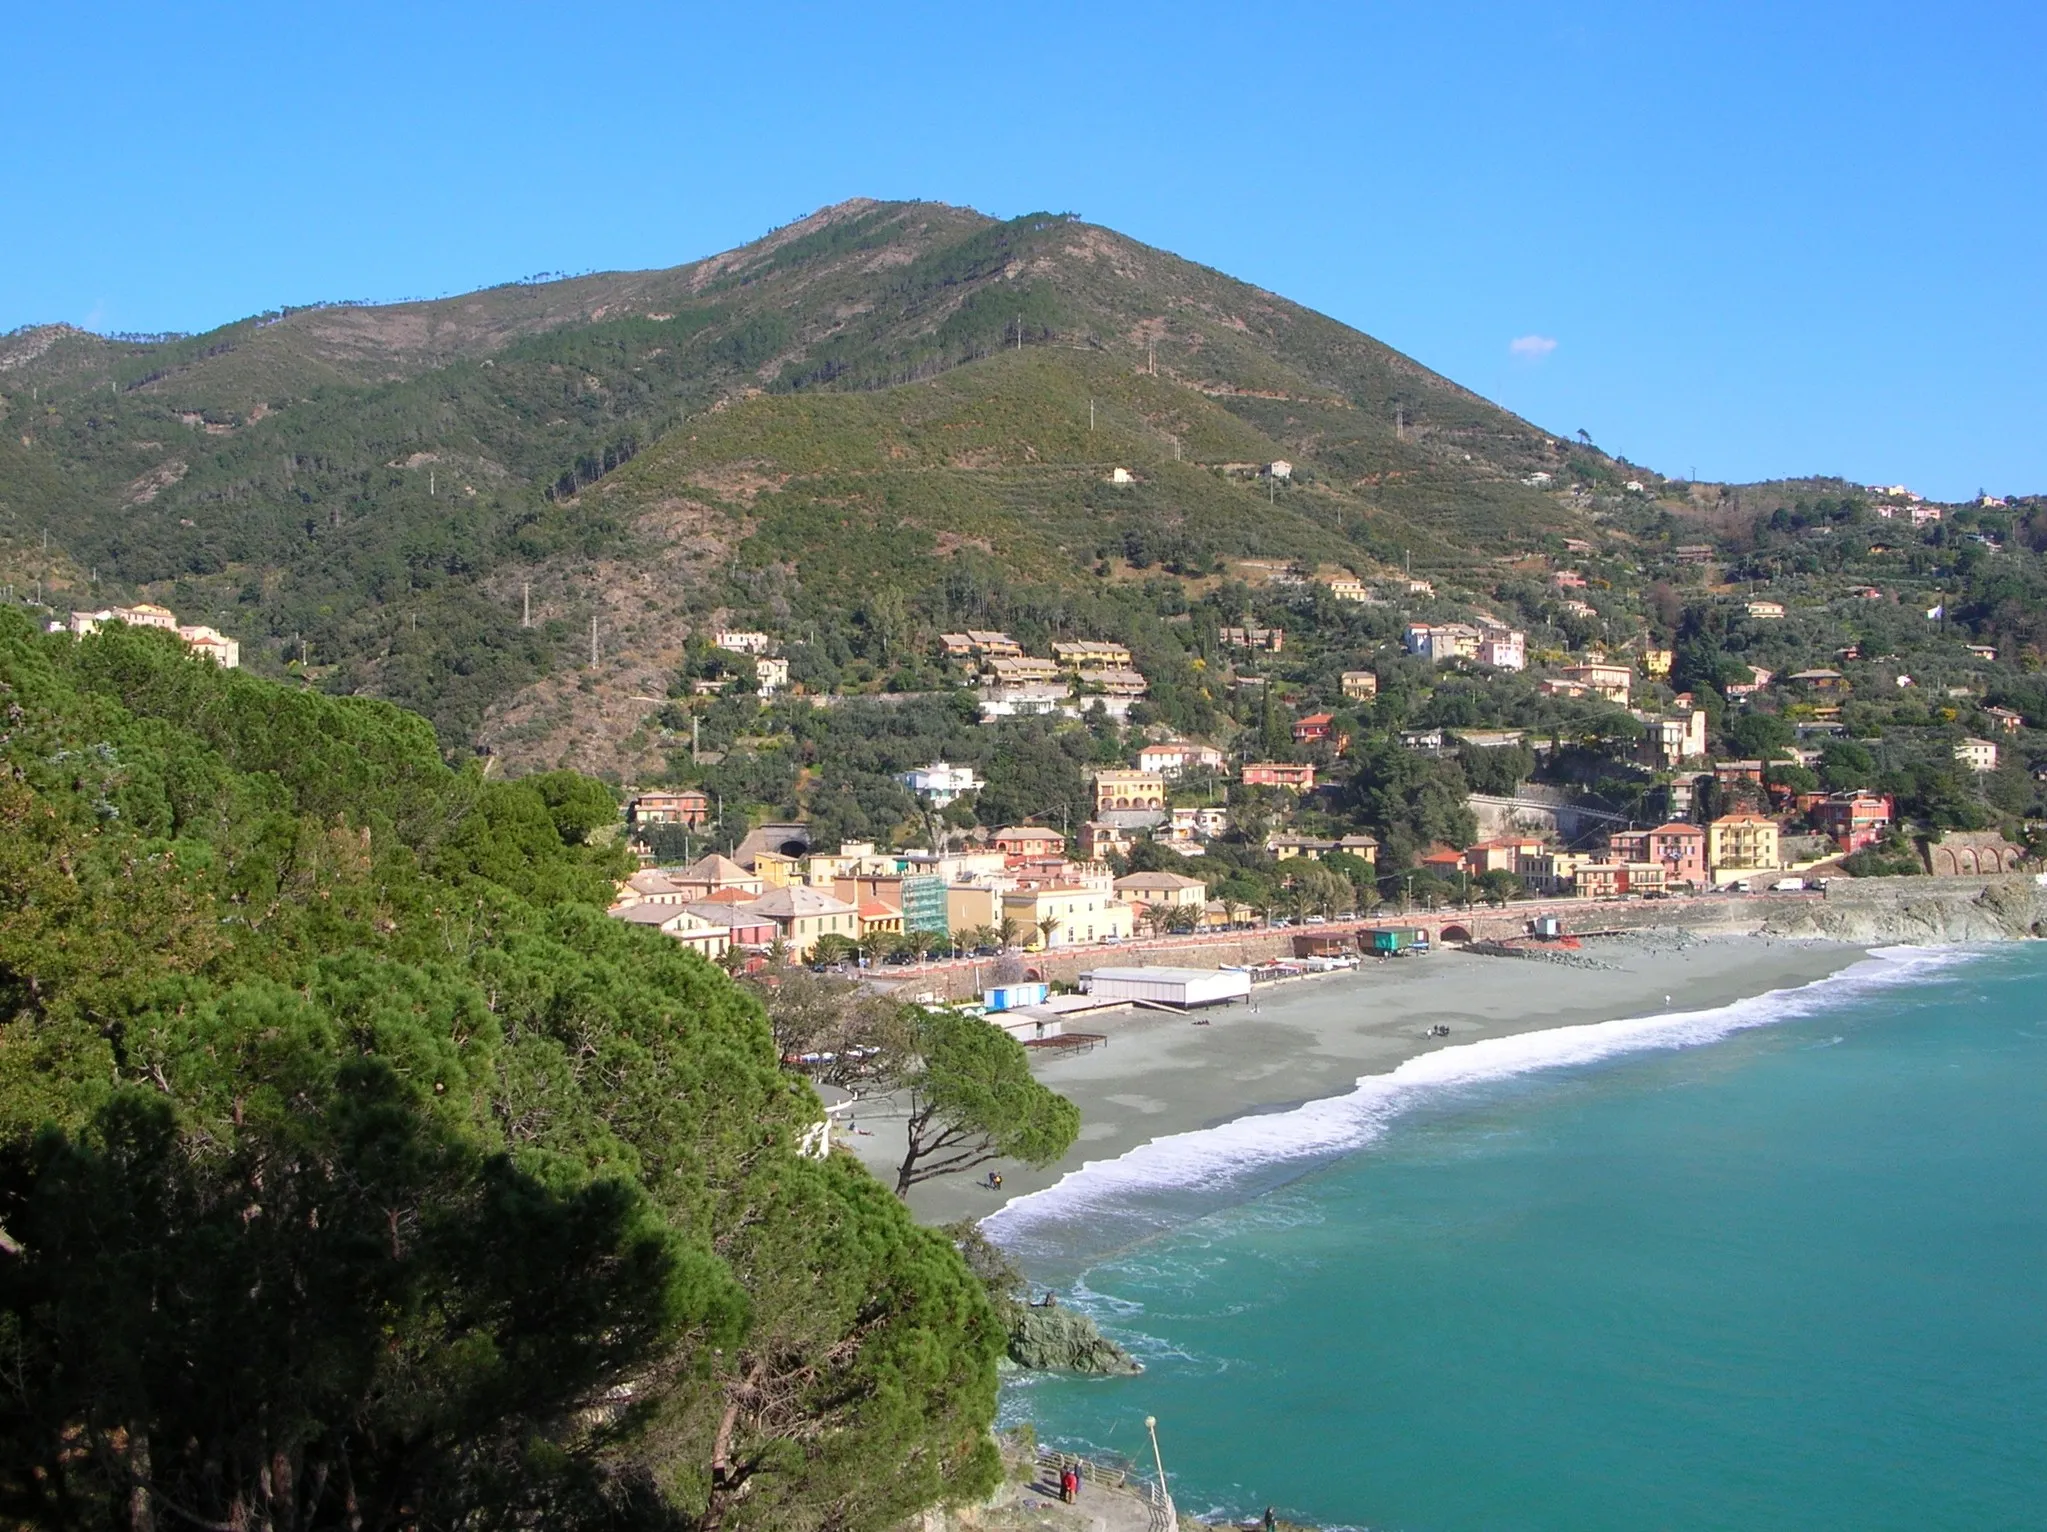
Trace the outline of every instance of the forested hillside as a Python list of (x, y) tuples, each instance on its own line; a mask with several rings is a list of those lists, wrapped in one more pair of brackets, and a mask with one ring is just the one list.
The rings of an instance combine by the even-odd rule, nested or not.
[(117, 629), (83, 641), (37, 635), (20, 612), (0, 611), (0, 1470), (0, 1513), (13, 1525), (875, 1527), (990, 1483), (998, 1325), (959, 1258), (848, 1157), (802, 1158), (795, 1141), (821, 1114), (809, 1087), (781, 1072), (765, 1016), (723, 974), (662, 936), (604, 918), (619, 855), (610, 793), (567, 773), (501, 783), (445, 766), (430, 726), (397, 708), (217, 670), (160, 633)]
[[(675, 270), (524, 283), (437, 302), (273, 311), (200, 336), (114, 340), (52, 326), (0, 340), (0, 563), (19, 594), (42, 584), (58, 606), (143, 594), (236, 634), (256, 669), (308, 662), (330, 689), (388, 696), (433, 719), (445, 748), (467, 748), (492, 707), (510, 708), (492, 731), (536, 762), (594, 726), (620, 744), (685, 637), (676, 606), (717, 610), (732, 593), (706, 575), (868, 571), (881, 528), (903, 598), (952, 574), (1084, 584), (1097, 550), (1193, 573), (1234, 552), (1409, 560), (1418, 568), (1458, 568), (1583, 523), (1576, 509), (1522, 480), (1582, 456), (1358, 332), (1211, 271), (1061, 215), (998, 222), (942, 205), (850, 202), (740, 250)], [(1221, 469), (1283, 455), (1300, 464), (1298, 492), (1276, 500)], [(593, 700), (519, 690), (585, 663), (595, 616), (602, 660)], [(1097, 468), (1114, 463), (1140, 472), (1136, 491), (1110, 503), (1094, 489)]]

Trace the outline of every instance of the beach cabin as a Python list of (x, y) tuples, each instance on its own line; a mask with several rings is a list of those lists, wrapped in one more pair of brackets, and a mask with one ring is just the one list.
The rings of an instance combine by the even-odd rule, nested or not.
[(1426, 951), (1429, 946), (1427, 930), (1416, 928), (1375, 928), (1358, 932), (1360, 949), (1381, 955), (1398, 955), (1417, 950)]
[(983, 989), (983, 1003), (989, 1012), (1000, 1012), (1022, 1007), (1043, 1005), (1049, 1000), (1049, 985), (1045, 982), (1022, 982), (1008, 985)]
[(1161, 967), (1114, 967), (1097, 969), (1079, 976), (1085, 992), (1096, 998), (1149, 1003), (1186, 1009), (1247, 999), (1250, 993), (1250, 975), (1242, 970), (1213, 970)]

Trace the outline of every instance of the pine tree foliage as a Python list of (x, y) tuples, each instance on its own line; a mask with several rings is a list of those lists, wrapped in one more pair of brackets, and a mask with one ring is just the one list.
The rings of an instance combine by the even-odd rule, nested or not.
[(443, 766), (429, 725), (385, 705), (284, 688), (191, 659), (165, 635), (115, 629), (83, 641), (41, 635), (0, 613), (0, 1517), (46, 1527), (877, 1527), (992, 1483), (991, 1421), (1001, 1335), (983, 1291), (941, 1235), (914, 1227), (893, 1195), (849, 1159), (805, 1160), (794, 1145), (821, 1110), (808, 1086), (784, 1074), (760, 1006), (697, 956), (602, 915), (620, 854), (588, 833), (613, 813), (604, 789), (564, 774), (505, 784)]

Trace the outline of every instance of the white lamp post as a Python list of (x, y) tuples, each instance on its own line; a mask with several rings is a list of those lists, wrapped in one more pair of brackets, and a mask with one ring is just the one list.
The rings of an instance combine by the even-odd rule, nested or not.
[(1177, 1513), (1168, 1486), (1157, 1437), (1155, 1416), (1146, 1416), (1145, 1423), (1154, 1451), (1154, 1457), (1158, 1475), (1158, 1482), (1169, 1527), (1178, 1528)]

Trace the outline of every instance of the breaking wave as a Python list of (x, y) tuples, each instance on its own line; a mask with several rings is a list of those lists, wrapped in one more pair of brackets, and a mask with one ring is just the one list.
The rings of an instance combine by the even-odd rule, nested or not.
[(1832, 976), (1708, 1009), (1569, 1026), (1441, 1048), (1409, 1059), (1389, 1073), (1362, 1077), (1352, 1091), (1277, 1112), (1247, 1115), (1214, 1127), (1161, 1136), (1110, 1160), (1087, 1162), (1049, 1187), (1016, 1199), (982, 1221), (988, 1236), (1035, 1264), (1083, 1259), (1186, 1223), (1214, 1207), (1217, 1199), (1249, 1196), (1375, 1141), (1404, 1113), (1463, 1091), (1534, 1072), (1588, 1066), (1620, 1055), (1707, 1045), (1740, 1031), (1802, 1018), (1874, 990), (1917, 981), (1975, 955), (1964, 948), (1883, 948)]

